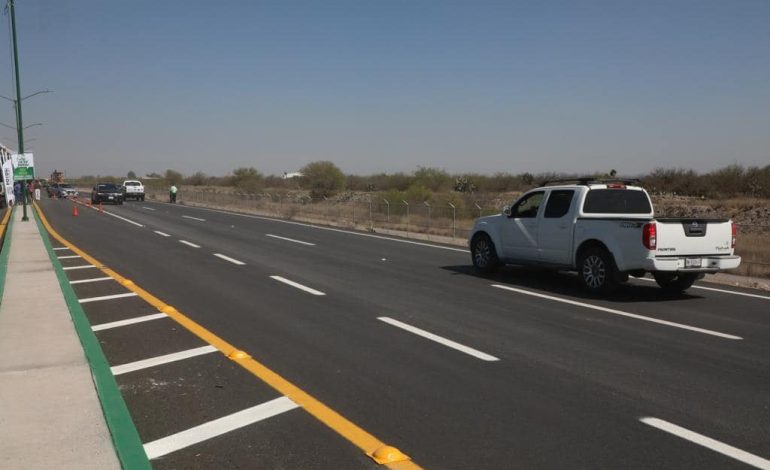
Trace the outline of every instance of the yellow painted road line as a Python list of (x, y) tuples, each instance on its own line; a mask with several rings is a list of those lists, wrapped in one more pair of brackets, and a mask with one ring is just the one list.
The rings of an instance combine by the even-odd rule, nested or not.
[(12, 207), (7, 207), (4, 215), (1, 222), (0, 223), (0, 238), (1, 240), (6, 230), (9, 219), (12, 211)]
[(228, 357), (279, 392), (292, 400), (321, 422), (360, 449), (371, 458), (393, 470), (417, 470), (422, 468), (407, 457), (341, 415), (278, 374), (223, 339), (219, 337), (174, 308), (111, 269), (104, 266), (97, 260), (73, 245), (56, 232), (47, 220), (39, 206), (35, 204), (42, 223), (51, 236), (93, 265), (150, 304), (171, 318), (192, 333), (216, 348)]

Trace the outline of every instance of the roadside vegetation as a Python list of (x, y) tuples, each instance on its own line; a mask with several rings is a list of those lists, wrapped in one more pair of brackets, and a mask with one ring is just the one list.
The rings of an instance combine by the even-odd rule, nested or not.
[[(519, 194), (548, 180), (581, 176), (608, 178), (620, 176), (615, 169), (590, 175), (559, 173), (538, 173), (453, 174), (438, 168), (420, 167), (410, 173), (382, 173), (370, 175), (347, 175), (331, 161), (310, 162), (292, 175), (265, 175), (253, 167), (240, 167), (223, 176), (212, 176), (199, 171), (187, 175), (173, 169), (138, 177), (144, 184), (149, 198), (165, 200), (169, 185), (174, 184), (180, 187), (180, 202), (382, 232), (391, 230), (461, 244), (476, 217), (498, 213), (503, 205), (511, 203)], [(738, 251), (745, 259), (739, 273), (770, 278), (770, 247), (766, 242), (770, 237), (770, 165), (761, 168), (732, 165), (707, 173), (683, 169), (656, 169), (648, 174), (635, 176), (651, 194), (658, 215), (682, 217), (729, 217), (738, 223), (740, 232)], [(130, 171), (126, 177), (106, 176), (85, 176), (70, 182), (88, 188), (98, 181), (119, 182), (138, 176)]]

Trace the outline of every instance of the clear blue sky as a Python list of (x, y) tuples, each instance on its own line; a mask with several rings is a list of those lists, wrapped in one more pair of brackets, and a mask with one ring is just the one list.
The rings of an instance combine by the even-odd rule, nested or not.
[[(628, 175), (661, 167), (686, 167), (704, 171), (731, 164), (770, 165), (770, 0), (692, 1), (481, 1), (375, 0), (327, 1), (17, 0), (23, 95), (48, 88), (56, 92), (24, 101), (24, 123), (44, 122), (26, 133), (40, 173), (46, 174), (55, 167), (74, 175), (161, 172), (166, 169), (222, 175), (239, 166), (253, 166), (266, 174), (294, 171), (311, 160), (331, 160), (349, 173), (411, 171), (422, 165), (455, 172), (586, 171), (616, 169)], [(0, 94), (12, 95), (9, 51), (0, 55)], [(0, 109), (0, 122), (14, 124), (11, 106)], [(17, 147), (12, 129), (0, 133), (5, 145)], [(2, 50), (9, 50), (6, 33)]]

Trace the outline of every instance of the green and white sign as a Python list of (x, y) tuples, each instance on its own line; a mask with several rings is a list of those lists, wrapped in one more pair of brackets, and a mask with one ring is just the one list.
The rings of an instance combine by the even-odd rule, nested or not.
[(21, 181), (34, 179), (34, 159), (32, 153), (27, 153), (23, 154), (15, 154), (11, 155), (13, 167), (13, 175), (14, 181)]

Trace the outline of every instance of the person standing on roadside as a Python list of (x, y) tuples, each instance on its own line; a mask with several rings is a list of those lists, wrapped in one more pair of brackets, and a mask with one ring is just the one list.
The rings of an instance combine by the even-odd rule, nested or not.
[(177, 192), (178, 190), (176, 186), (172, 183), (172, 184), (169, 190), (170, 203), (176, 203)]
[(20, 182), (16, 182), (14, 185), (14, 194), (15, 200), (20, 200), (21, 196), (21, 184)]

